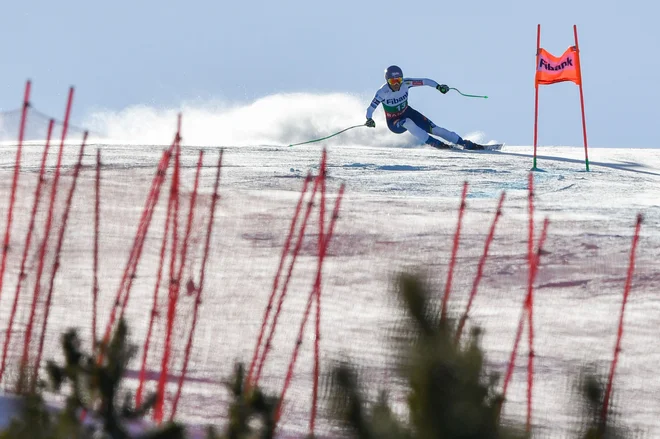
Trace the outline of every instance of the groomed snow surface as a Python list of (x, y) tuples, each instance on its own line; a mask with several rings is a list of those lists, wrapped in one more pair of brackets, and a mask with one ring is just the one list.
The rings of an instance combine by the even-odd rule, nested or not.
[[(341, 145), (328, 146), (327, 221), (341, 183), (347, 185), (335, 230), (323, 268), (321, 323), (321, 360), (324, 373), (332, 360), (347, 358), (371, 372), (364, 375), (374, 396), (380, 388), (394, 386), (393, 401), (404, 402), (404, 395), (397, 390), (386, 336), (399, 318), (391, 281), (400, 270), (422, 270), (440, 297), (444, 289), (464, 180), (470, 184), (449, 305), (456, 315), (463, 312), (501, 192), (507, 195), (468, 324), (484, 328), (483, 342), (489, 367), (504, 374), (527, 289), (528, 175), (533, 162), (531, 146), (505, 146), (501, 153), (445, 151), (424, 147)], [(657, 332), (660, 321), (660, 267), (660, 149), (590, 148), (590, 172), (586, 172), (583, 147), (539, 147), (538, 170), (534, 173), (535, 241), (546, 217), (550, 223), (534, 291), (535, 375), (533, 425), (539, 437), (563, 437), (576, 419), (573, 388), (581, 366), (593, 362), (605, 376), (612, 358), (635, 222), (638, 212), (643, 218), (632, 288), (626, 311), (622, 350), (614, 381), (616, 406), (630, 427), (640, 427), (653, 436), (659, 435), (660, 385), (654, 366), (660, 359)], [(250, 362), (282, 250), (306, 174), (317, 174), (324, 144), (299, 145), (225, 147), (218, 205), (194, 348), (176, 419), (193, 426), (224, 423), (229, 396), (221, 382), (230, 376), (235, 361)], [(91, 340), (95, 148), (102, 152), (99, 331), (105, 328), (163, 146), (88, 145), (62, 251), (48, 327), (44, 358), (62, 361), (58, 336), (68, 327), (77, 327), (86, 343)], [(316, 273), (318, 225), (317, 197), (261, 383), (270, 392), (280, 393), (305, 304)], [(25, 146), (5, 280), (0, 301), (1, 340), (5, 339), (43, 145), (31, 143)], [(150, 315), (168, 194), (170, 170), (147, 238), (127, 311), (133, 342), (142, 348)], [(283, 435), (306, 435), (312, 391), (313, 326), (309, 320), (281, 422)], [(193, 230), (193, 252), (184, 277), (196, 279), (201, 265), (201, 250), (219, 148), (206, 145), (199, 203)], [(23, 286), (10, 347), (9, 368), (1, 384), (9, 390), (21, 354), (38, 259), (33, 249), (28, 259), (29, 275)], [(527, 335), (525, 331), (503, 415), (524, 423), (526, 406)], [(191, 320), (192, 296), (183, 294), (178, 307), (168, 399), (173, 396)], [(164, 342), (167, 293), (163, 287), (149, 361), (148, 390), (155, 390)], [(184, 225), (199, 148), (183, 145), (181, 221)], [(1, 145), (0, 198), (8, 199), (16, 147)], [(78, 147), (67, 147), (57, 211), (61, 213)], [(322, 399), (317, 434), (331, 436), (337, 427), (327, 419)], [(135, 391), (142, 352), (141, 348), (126, 382), (127, 390)], [(46, 198), (41, 205), (34, 242), (42, 240)], [(5, 230), (6, 206), (0, 217), (0, 228)]]

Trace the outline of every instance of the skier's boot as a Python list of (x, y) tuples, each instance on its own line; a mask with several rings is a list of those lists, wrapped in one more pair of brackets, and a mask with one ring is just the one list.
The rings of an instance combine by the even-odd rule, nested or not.
[(425, 143), (433, 147), (440, 149), (450, 149), (451, 145), (445, 143), (431, 136), (429, 136)]
[(466, 139), (462, 139), (462, 143), (458, 144), (462, 145), (465, 150), (484, 150), (485, 148), (483, 145), (477, 144), (471, 141)]

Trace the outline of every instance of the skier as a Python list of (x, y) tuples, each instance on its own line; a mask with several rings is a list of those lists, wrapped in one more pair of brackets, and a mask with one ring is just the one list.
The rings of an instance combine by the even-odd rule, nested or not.
[(400, 134), (408, 131), (421, 142), (440, 149), (448, 149), (453, 147), (429, 135), (434, 134), (451, 143), (462, 146), (465, 150), (481, 150), (485, 147), (465, 139), (453, 132), (436, 125), (426, 117), (408, 105), (408, 88), (426, 85), (434, 87), (445, 95), (449, 90), (448, 86), (426, 78), (404, 78), (401, 68), (393, 64), (385, 70), (386, 83), (376, 92), (375, 96), (367, 110), (366, 115), (367, 120), (365, 125), (372, 128), (376, 126), (372, 117), (374, 111), (382, 102), (388, 127), (393, 133)]

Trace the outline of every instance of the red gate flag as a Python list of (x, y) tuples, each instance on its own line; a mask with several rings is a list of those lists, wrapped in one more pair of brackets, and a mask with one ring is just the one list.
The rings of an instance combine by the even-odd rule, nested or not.
[(550, 84), (567, 81), (573, 82), (577, 85), (581, 85), (581, 77), (578, 52), (575, 46), (571, 46), (559, 57), (554, 56), (544, 49), (540, 47), (537, 55), (536, 84)]
[(589, 171), (586, 125), (584, 106), (583, 86), (582, 81), (580, 59), (580, 52), (577, 33), (577, 26), (573, 25), (575, 45), (571, 46), (559, 57), (553, 55), (541, 47), (540, 34), (541, 27), (538, 23), (537, 31), (535, 87), (534, 142), (534, 159), (532, 171), (537, 169), (538, 112), (539, 90), (539, 85), (548, 85), (566, 81), (575, 83), (579, 88), (585, 155), (585, 160), (586, 170)]

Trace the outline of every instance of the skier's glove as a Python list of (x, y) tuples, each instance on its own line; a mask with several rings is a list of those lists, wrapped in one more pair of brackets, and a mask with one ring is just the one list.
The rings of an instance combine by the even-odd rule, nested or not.
[(372, 118), (368, 118), (366, 121), (365, 125), (368, 127), (373, 128), (375, 127), (375, 122)]
[(446, 94), (449, 90), (449, 87), (447, 85), (441, 84), (436, 87), (442, 94)]

